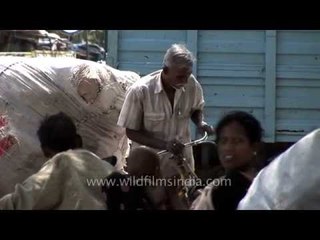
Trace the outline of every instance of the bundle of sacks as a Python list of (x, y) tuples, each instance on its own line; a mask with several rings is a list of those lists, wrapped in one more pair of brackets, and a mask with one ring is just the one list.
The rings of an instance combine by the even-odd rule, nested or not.
[[(126, 92), (131, 85), (140, 78), (138, 74), (128, 71), (120, 71), (104, 64), (73, 58), (36, 58), (0, 57), (0, 197), (7, 193), (12, 192), (15, 184), (21, 182), (40, 169), (45, 161), (36, 133), (41, 120), (47, 115), (55, 114), (61, 111), (72, 117), (83, 140), (83, 147), (103, 158), (117, 156), (117, 169), (123, 168), (129, 148), (124, 129), (116, 125)], [(77, 88), (81, 82), (81, 78), (74, 78), (74, 73), (79, 66), (88, 65), (96, 77), (95, 81), (99, 86), (98, 96), (93, 103), (89, 104), (82, 99)]]

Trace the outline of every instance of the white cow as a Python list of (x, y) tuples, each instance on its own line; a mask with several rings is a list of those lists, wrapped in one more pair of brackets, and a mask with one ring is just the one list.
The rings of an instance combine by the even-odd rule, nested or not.
[(249, 189), (246, 195), (238, 205), (238, 210), (311, 210), (320, 209), (320, 173), (319, 169), (320, 165), (320, 128), (310, 133), (299, 141), (286, 151), (280, 155), (257, 175)]

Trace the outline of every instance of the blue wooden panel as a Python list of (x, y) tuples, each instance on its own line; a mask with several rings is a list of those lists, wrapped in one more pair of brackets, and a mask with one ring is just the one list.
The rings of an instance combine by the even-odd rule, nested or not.
[(233, 85), (242, 86), (264, 86), (264, 79), (262, 78), (255, 78), (231, 77), (205, 77), (201, 76), (201, 84), (203, 87), (207, 87), (207, 85), (217, 86), (221, 85), (228, 86), (235, 86)]
[(264, 111), (263, 108), (243, 107), (227, 107), (211, 106), (213, 107), (208, 107), (205, 112), (205, 117), (214, 120), (214, 122), (216, 122), (227, 113), (231, 111), (245, 111), (252, 114), (256, 117), (262, 122), (263, 122)]
[[(157, 51), (162, 51), (163, 53), (176, 41), (171, 40), (171, 39), (159, 41), (155, 41), (154, 39), (124, 39), (119, 42), (119, 50), (122, 51), (139, 51), (143, 50), (144, 51), (152, 51), (150, 52)], [(186, 43), (181, 41), (180, 41), (182, 43)]]
[(187, 43), (187, 30), (120, 30), (119, 33), (118, 50), (118, 54), (119, 68), (134, 71), (143, 76), (161, 68), (162, 66), (163, 57), (167, 49), (174, 43)]
[(265, 73), (260, 70), (259, 71), (259, 67), (255, 69), (254, 68), (248, 69), (250, 68), (245, 68), (241, 70), (234, 69), (230, 69), (226, 68), (225, 69), (221, 68), (213, 69), (198, 69), (198, 74), (199, 78), (202, 77), (241, 77), (241, 78), (245, 77), (252, 78), (256, 78), (263, 77)]
[(163, 51), (151, 51), (153, 52), (147, 51), (142, 50), (137, 52), (131, 51), (120, 51), (118, 55), (118, 58), (120, 62), (128, 62), (135, 63), (133, 62), (142, 63), (147, 63), (151, 62), (158, 63), (162, 63), (164, 55), (165, 52)]
[(243, 97), (247, 96), (258, 97), (264, 98), (264, 89), (263, 87), (255, 86), (240, 86), (234, 85), (230, 86), (222, 85), (218, 85), (212, 86), (214, 85), (211, 85), (203, 87), (203, 92), (205, 96), (212, 96), (219, 97), (219, 96), (223, 98), (229, 95), (230, 96), (236, 96)]
[(300, 139), (304, 136), (307, 134), (301, 134), (303, 133), (299, 134), (300, 133), (293, 134), (289, 133), (287, 134), (283, 132), (276, 132), (277, 135), (276, 136), (275, 142), (295, 142)]
[(106, 63), (113, 67), (117, 68), (118, 66), (118, 31), (112, 30), (110, 32), (109, 30), (108, 41), (108, 47), (107, 52)]
[(264, 42), (264, 31), (199, 31), (199, 36), (198, 40), (199, 44), (198, 52), (209, 52), (218, 53), (222, 52), (227, 53), (264, 53), (265, 49)]
[(277, 97), (287, 97), (289, 98), (293, 96), (296, 98), (310, 98), (316, 101), (320, 102), (320, 88), (310, 87), (305, 87), (299, 86), (301, 87), (294, 87), (290, 86), (288, 87), (278, 87), (277, 92)]
[[(312, 97), (307, 96), (303, 97), (295, 97), (289, 96), (291, 97), (277, 97), (277, 108), (282, 108), (301, 109), (320, 109), (320, 103), (318, 100), (318, 98), (316, 99)], [(320, 118), (319, 120), (319, 128), (320, 126)]]
[(285, 64), (290, 66), (295, 65), (302, 66), (300, 65), (313, 66), (320, 66), (320, 53), (314, 53), (310, 54), (306, 54), (308, 55), (300, 54), (282, 54), (278, 55), (277, 59), (277, 63), (280, 65), (284, 65)]
[(320, 120), (319, 122), (320, 116), (320, 109), (289, 109), (283, 108), (281, 109), (277, 109), (277, 118), (279, 121), (282, 120), (290, 119), (291, 120), (306, 121), (306, 120), (310, 121), (314, 121), (318, 122), (318, 126), (320, 124)]
[(294, 71), (297, 69), (292, 69), (291, 71), (287, 70), (288, 71), (284, 71), (278, 70), (276, 74), (277, 78), (284, 78), (301, 79), (299, 80), (306, 79), (312, 79), (319, 80), (320, 78), (320, 72), (310, 72), (312, 71), (307, 72), (307, 70), (303, 71)]
[(215, 126), (220, 119), (227, 113), (231, 111), (244, 111), (248, 112), (252, 114), (260, 121), (263, 128), (265, 128), (264, 123), (264, 109), (262, 108), (256, 108), (252, 107), (248, 108), (242, 107), (224, 107), (214, 106), (212, 107), (206, 107), (206, 109), (204, 113), (204, 118), (205, 116), (206, 121)]
[(265, 67), (266, 65), (265, 86), (265, 120), (266, 126), (265, 133), (269, 141), (274, 142), (275, 138), (275, 121), (276, 123), (275, 115), (276, 115), (275, 111), (276, 105), (275, 107), (276, 101), (276, 62), (276, 31), (269, 30), (271, 31), (266, 31), (266, 50), (265, 56), (266, 62)]
[(317, 79), (306, 79), (304, 78), (292, 79), (278, 78), (277, 81), (277, 86), (282, 87), (305, 87), (320, 88), (320, 81)]
[(297, 31), (278, 31), (278, 54), (320, 54), (320, 31), (301, 31), (295, 30)]
[(294, 135), (305, 135), (314, 130), (318, 128), (319, 126), (318, 122), (314, 121), (298, 121), (290, 120), (280, 121), (280, 119), (277, 123), (276, 130), (278, 133)]
[(284, 43), (280, 42), (278, 48), (278, 54), (319, 54), (320, 52), (320, 47), (318, 43), (298, 43), (294, 42), (290, 43)]
[(123, 30), (118, 31), (116, 51), (112, 49), (109, 55), (116, 57), (119, 69), (132, 70), (144, 75), (162, 67), (162, 59), (166, 49), (173, 43), (178, 42), (188, 43), (190, 49), (197, 54), (197, 64), (194, 70), (197, 74), (197, 78), (203, 87), (206, 102), (205, 115), (210, 121), (216, 121), (225, 112), (231, 110), (241, 110), (252, 112), (261, 122), (268, 133), (275, 131), (275, 140), (271, 134), (264, 139), (268, 141), (297, 141), (308, 131), (316, 126), (320, 127), (320, 85), (320, 31), (312, 31), (288, 30), (275, 31), (239, 30), (188, 30)]
[(199, 46), (199, 52), (203, 52), (224, 53), (235, 53), (233, 52), (242, 53), (264, 53), (264, 48), (263, 44), (259, 44), (259, 42), (246, 42), (240, 43), (234, 40), (226, 41), (228, 40), (222, 40), (220, 41), (214, 40), (210, 41), (202, 41)]
[(232, 40), (236, 41), (236, 40), (244, 42), (261, 42), (262, 45), (263, 43), (265, 34), (265, 30), (203, 30), (199, 31), (199, 39), (203, 39), (205, 40), (209, 39), (222, 40)]
[(283, 44), (295, 42), (296, 43), (315, 43), (320, 42), (320, 31), (318, 30), (309, 31), (307, 30), (279, 30), (281, 31), (277, 31), (278, 36), (277, 38), (279, 43), (285, 43)]
[(120, 62), (119, 69), (122, 69), (134, 71), (140, 75), (141, 76), (142, 76), (146, 75), (154, 71), (158, 70), (162, 67), (161, 63), (156, 64), (148, 63), (134, 63), (124, 62)]
[[(198, 43), (198, 31), (196, 30), (188, 30), (187, 33), (187, 44), (188, 48), (194, 55), (197, 59)], [(193, 68), (192, 70), (195, 77), (197, 77), (197, 61), (196, 61), (193, 66)]]
[(264, 99), (260, 97), (240, 96), (228, 95), (226, 95), (221, 97), (213, 96), (206, 96), (205, 99), (207, 103), (206, 106), (211, 107), (217, 106), (222, 107), (238, 107), (240, 108), (245, 107), (249, 108), (251, 107), (256, 108), (254, 107), (263, 108), (264, 106)]
[(314, 129), (320, 127), (320, 115), (319, 111), (320, 105), (320, 63), (319, 59), (320, 51), (320, 31), (278, 31), (278, 45), (277, 60), (278, 60), (277, 71), (277, 141), (296, 141)]
[(241, 110), (253, 113), (254, 115), (259, 111), (259, 120), (263, 121), (264, 95), (265, 59), (264, 52), (265, 51), (264, 40), (265, 35), (264, 31), (199, 31), (198, 42), (198, 78), (203, 86), (206, 103), (205, 114), (212, 122), (216, 122), (225, 113), (232, 110)]
[(169, 39), (173, 41), (181, 41), (186, 39), (187, 37), (187, 31), (183, 30), (123, 30), (119, 31), (119, 39), (151, 39), (155, 41), (161, 41), (167, 39)]
[(198, 54), (198, 58), (197, 60), (198, 64), (219, 64), (223, 63), (232, 64), (251, 64), (264, 66), (265, 62), (265, 59), (264, 54), (249, 53), (245, 54), (233, 53), (217, 53), (201, 52)]

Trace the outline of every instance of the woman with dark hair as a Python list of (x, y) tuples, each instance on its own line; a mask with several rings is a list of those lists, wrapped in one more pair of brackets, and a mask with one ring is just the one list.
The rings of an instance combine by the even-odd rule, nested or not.
[(195, 201), (190, 209), (199, 210), (213, 209), (220, 210), (236, 210), (238, 204), (245, 195), (252, 181), (258, 172), (260, 167), (257, 160), (257, 155), (261, 142), (262, 134), (263, 130), (258, 120), (250, 114), (242, 111), (236, 111), (234, 112), (230, 112), (221, 119), (216, 126), (216, 140), (218, 153), (220, 162), (225, 171), (225, 175), (222, 178), (213, 180), (207, 187), (205, 187), (202, 193)]

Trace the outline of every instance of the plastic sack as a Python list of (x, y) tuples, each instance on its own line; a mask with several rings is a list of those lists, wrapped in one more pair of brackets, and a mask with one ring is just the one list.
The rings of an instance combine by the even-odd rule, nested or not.
[[(21, 182), (38, 170), (46, 160), (43, 155), (36, 133), (42, 119), (47, 115), (55, 114), (61, 111), (72, 117), (76, 124), (79, 133), (83, 139), (83, 147), (93, 152), (102, 158), (114, 155), (122, 161), (128, 151), (128, 142), (123, 128), (117, 126), (117, 121), (125, 96), (126, 91), (134, 82), (140, 78), (136, 73), (128, 71), (121, 71), (99, 63), (72, 58), (34, 58), (0, 57), (0, 197), (14, 190), (14, 184)], [(106, 68), (110, 73), (111, 78), (106, 80), (107, 84), (103, 88), (100, 93), (103, 97), (99, 104), (87, 105), (76, 92), (76, 87), (72, 85), (70, 80), (74, 67), (84, 63), (90, 64), (94, 67)]]
[(320, 164), (319, 158), (320, 154), (320, 128), (310, 133), (296, 143), (290, 148), (275, 159), (256, 176), (246, 195), (241, 201), (238, 206), (238, 210), (311, 210), (320, 209), (320, 174), (319, 170)]

